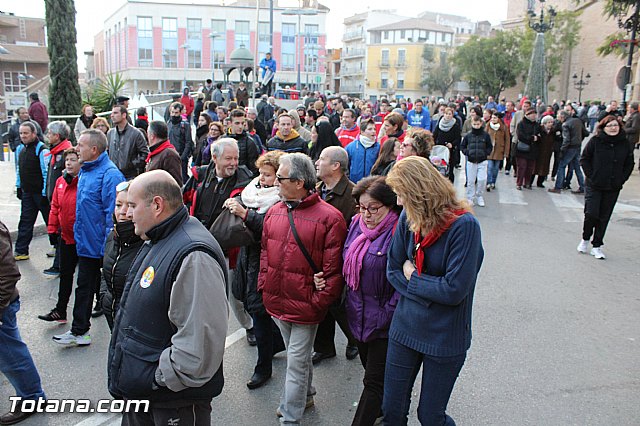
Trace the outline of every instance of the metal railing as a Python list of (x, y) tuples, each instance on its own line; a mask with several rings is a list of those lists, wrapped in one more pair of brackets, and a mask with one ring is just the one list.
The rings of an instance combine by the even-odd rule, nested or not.
[(357, 31), (352, 31), (344, 33), (342, 40), (345, 41), (353, 40), (355, 39), (364, 38), (365, 34), (364, 35), (364, 30), (355, 30)]
[(365, 56), (365, 49), (352, 49), (347, 51), (341, 56), (344, 58), (350, 58), (361, 57)]

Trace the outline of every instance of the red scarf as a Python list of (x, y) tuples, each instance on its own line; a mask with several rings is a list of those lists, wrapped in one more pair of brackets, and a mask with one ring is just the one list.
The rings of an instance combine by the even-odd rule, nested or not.
[(148, 122), (148, 117), (144, 115), (138, 115), (137, 118), (143, 121)]
[(425, 249), (435, 243), (450, 227), (459, 217), (467, 212), (465, 209), (451, 211), (452, 215), (446, 221), (442, 226), (436, 229), (432, 230), (420, 241), (421, 234), (418, 232), (414, 233), (415, 253), (415, 264), (418, 275), (420, 275), (422, 271), (424, 260), (424, 249)]
[(146, 162), (148, 163), (152, 157), (158, 154), (164, 150), (169, 148), (173, 148), (176, 149), (174, 147), (169, 140), (166, 140), (156, 148), (149, 152), (148, 157), (147, 155)]
[(65, 150), (73, 147), (71, 143), (66, 139), (62, 141), (57, 145), (51, 148), (49, 155), (51, 156), (51, 161), (50, 163), (52, 167), (55, 163), (56, 159), (56, 155), (61, 152), (64, 152)]

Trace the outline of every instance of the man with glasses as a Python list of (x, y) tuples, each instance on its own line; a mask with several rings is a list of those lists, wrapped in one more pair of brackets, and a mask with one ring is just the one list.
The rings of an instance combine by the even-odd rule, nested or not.
[(273, 317), (281, 332), (287, 349), (287, 366), (285, 384), (276, 413), (284, 424), (300, 424), (305, 409), (314, 405), (315, 389), (312, 384), (313, 366), (311, 361), (313, 344), (318, 325), (324, 318), (329, 308), (339, 297), (343, 289), (342, 266), (342, 250), (346, 235), (346, 225), (340, 212), (323, 201), (315, 191), (316, 173), (309, 157), (299, 153), (282, 155), (275, 185), (279, 187), (281, 201), (270, 208), (264, 220), (258, 291), (262, 292), (265, 309)]
[[(342, 215), (346, 224), (350, 224), (352, 218), (356, 212), (356, 204), (352, 194), (354, 184), (348, 179), (347, 174), (349, 167), (349, 158), (347, 152), (344, 148), (332, 146), (324, 149), (315, 164), (317, 176), (320, 181), (316, 186), (316, 190), (323, 200), (337, 209)], [(344, 304), (340, 303), (331, 306), (325, 318), (319, 325), (314, 345), (314, 352), (312, 358), (313, 363), (316, 364), (327, 358), (336, 357), (335, 338), (335, 327), (336, 321), (347, 338), (346, 358), (350, 360), (354, 359), (358, 354), (357, 345), (348, 325)]]
[[(579, 186), (578, 190), (570, 191), (575, 194), (584, 194), (584, 177), (579, 163), (582, 140), (587, 136), (587, 132), (583, 123), (579, 118), (572, 116), (565, 110), (561, 110), (558, 114), (559, 118), (562, 123), (562, 135), (563, 141), (560, 149), (562, 155), (560, 164), (558, 169), (554, 188), (548, 188), (549, 192), (559, 194), (565, 185), (565, 176), (567, 176), (566, 170), (567, 166), (571, 167), (577, 176)], [(566, 182), (567, 186), (570, 183)]]
[(115, 205), (116, 187), (126, 179), (106, 153), (107, 139), (101, 131), (96, 129), (90, 129), (82, 132), (76, 148), (81, 166), (78, 182), (76, 204), (76, 220), (73, 229), (78, 257), (78, 273), (73, 312), (73, 321), (71, 329), (63, 334), (53, 336), (53, 341), (64, 346), (85, 346), (91, 344), (90, 327), (91, 309), (94, 295), (99, 293), (102, 260), (107, 236), (113, 227), (112, 219)]

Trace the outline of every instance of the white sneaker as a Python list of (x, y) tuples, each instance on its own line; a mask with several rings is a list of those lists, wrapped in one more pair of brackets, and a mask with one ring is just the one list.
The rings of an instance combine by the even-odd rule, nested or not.
[(482, 196), (478, 196), (477, 199), (477, 205), (480, 207), (485, 207), (485, 202)]
[(606, 257), (601, 248), (602, 247), (593, 247), (591, 250), (590, 254), (596, 258), (597, 259), (606, 259)]
[(468, 198), (467, 200), (469, 204), (469, 205), (473, 207), (475, 205), (474, 200), (473, 198)]
[(577, 247), (577, 250), (578, 252), (586, 254), (588, 250), (589, 242), (589, 240), (581, 240), (581, 241)]
[(85, 346), (91, 344), (91, 337), (88, 332), (82, 335), (74, 335), (70, 330), (63, 334), (53, 336), (53, 341), (59, 344), (66, 346)]

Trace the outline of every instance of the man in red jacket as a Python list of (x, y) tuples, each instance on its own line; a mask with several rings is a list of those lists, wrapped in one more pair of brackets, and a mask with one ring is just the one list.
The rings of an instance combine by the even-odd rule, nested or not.
[(357, 139), (360, 134), (360, 129), (356, 123), (356, 112), (352, 109), (346, 109), (342, 112), (341, 121), (341, 127), (335, 132), (343, 147), (344, 148), (350, 143)]
[[(193, 98), (190, 94), (190, 90), (188, 86), (183, 89), (183, 94), (180, 99), (180, 103), (184, 106), (185, 110), (186, 118), (187, 122), (191, 123), (191, 116), (194, 110), (194, 102)], [(197, 123), (197, 118), (196, 121)]]
[(316, 182), (315, 168), (308, 156), (300, 153), (282, 155), (276, 177), (276, 184), (279, 188), (282, 201), (273, 206), (267, 213), (264, 221), (258, 290), (262, 292), (264, 307), (277, 323), (287, 348), (287, 368), (285, 386), (276, 413), (284, 423), (299, 424), (305, 409), (313, 405), (315, 389), (312, 385), (313, 366), (311, 361), (313, 344), (318, 326), (325, 316), (330, 306), (341, 294), (343, 284), (342, 275), (342, 249), (346, 236), (346, 225), (341, 213), (336, 209), (320, 199), (317, 193), (313, 192)]

